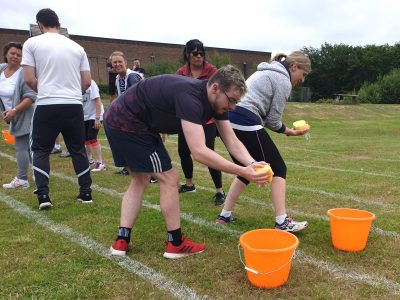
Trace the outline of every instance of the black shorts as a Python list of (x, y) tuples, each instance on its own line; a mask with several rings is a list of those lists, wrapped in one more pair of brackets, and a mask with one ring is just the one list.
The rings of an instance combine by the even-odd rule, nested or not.
[(129, 167), (132, 172), (149, 173), (158, 173), (165, 172), (171, 169), (172, 167), (171, 159), (165, 147), (159, 134), (151, 133), (139, 133), (127, 132), (111, 129), (104, 126), (105, 131), (110, 145), (115, 165), (118, 167)]
[(85, 127), (85, 141), (94, 140), (92, 139), (97, 139), (97, 137), (99, 130), (94, 127), (95, 121), (96, 120), (86, 120), (88, 121), (84, 121)]

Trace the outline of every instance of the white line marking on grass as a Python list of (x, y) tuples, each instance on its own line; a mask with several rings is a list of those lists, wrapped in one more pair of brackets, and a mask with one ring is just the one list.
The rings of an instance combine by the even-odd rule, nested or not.
[(373, 157), (356, 155), (338, 152), (333, 152), (316, 150), (304, 148), (295, 148), (287, 146), (283, 146), (283, 149), (286, 149), (292, 151), (297, 151), (295, 152), (301, 151), (313, 153), (323, 154), (328, 155), (343, 156), (347, 156), (351, 158), (351, 159), (362, 160), (375, 161), (396, 162), (400, 162), (400, 160), (398, 159), (388, 159)]
[(292, 165), (299, 166), (305, 168), (311, 168), (325, 170), (331, 171), (342, 172), (358, 174), (373, 176), (385, 177), (389, 178), (400, 179), (400, 176), (393, 175), (380, 173), (370, 172), (358, 170), (345, 169), (339, 168), (326, 167), (300, 163), (294, 162), (287, 162), (287, 164)]
[[(316, 214), (309, 213), (297, 210), (291, 209), (287, 209), (288, 213), (299, 216), (311, 218), (319, 220), (329, 221), (329, 217), (327, 216), (323, 216)], [(272, 203), (269, 203), (265, 201), (261, 201), (247, 196), (240, 196), (239, 199), (241, 199), (245, 201), (250, 204), (260, 206), (271, 209), (272, 211)], [(382, 236), (397, 238), (400, 238), (400, 233), (393, 231), (386, 231), (374, 226), (372, 226), (371, 230), (376, 234)], [(208, 191), (213, 192), (214, 190), (207, 187), (203, 187), (198, 185), (196, 185), (196, 189)]]
[(287, 189), (297, 190), (305, 192), (314, 193), (329, 197), (336, 198), (334, 199), (350, 200), (359, 203), (367, 205), (376, 206), (378, 206), (388, 210), (400, 210), (400, 206), (395, 204), (390, 204), (377, 200), (370, 200), (355, 196), (351, 195), (350, 196), (337, 193), (333, 192), (329, 192), (317, 189), (300, 186), (287, 185)]
[[(385, 177), (397, 179), (400, 179), (400, 176), (393, 175), (373, 172), (369, 172), (365, 171), (348, 169), (336, 168), (320, 166), (313, 165), (307, 164), (302, 164), (300, 163), (287, 161), (286, 163), (290, 165), (300, 166), (304, 168), (313, 168), (331, 171), (343, 172), (359, 174), (373, 176)], [(228, 151), (221, 151), (217, 149), (214, 151), (222, 155), (228, 155)], [(177, 142), (175, 141), (169, 141), (169, 143), (173, 144), (177, 144)]]
[(400, 295), (400, 284), (396, 282), (382, 277), (378, 277), (364, 273), (351, 271), (351, 270), (337, 266), (334, 264), (325, 261), (321, 261), (317, 260), (311, 256), (305, 254), (300, 250), (296, 250), (296, 259), (298, 255), (301, 261), (315, 266), (319, 269), (326, 271), (332, 274), (336, 277), (344, 279), (350, 279), (361, 282), (366, 283), (370, 285), (378, 288), (382, 288), (382, 287), (396, 295)]
[[(317, 259), (309, 255), (303, 254), (303, 252), (296, 251), (299, 261), (313, 265), (322, 270), (334, 275), (339, 278), (346, 279), (350, 279), (372, 285), (377, 287), (381, 287), (396, 295), (400, 294), (400, 284), (394, 281), (379, 277), (363, 273), (354, 272), (350, 270), (336, 265), (323, 260)], [(243, 232), (232, 229), (225, 225), (217, 224), (191, 215), (186, 213), (181, 213), (182, 219), (217, 231), (229, 234), (235, 237), (239, 237)], [(98, 191), (114, 197), (117, 196), (121, 198), (124, 194), (111, 189), (104, 188), (94, 184), (92, 188)], [(374, 232), (386, 236), (393, 236), (398, 238), (399, 234), (396, 232), (386, 232), (380, 229), (373, 229)], [(56, 177), (73, 182), (78, 182), (74, 178), (57, 173), (53, 173)], [(143, 206), (161, 211), (159, 205), (152, 204), (144, 199)], [(250, 200), (255, 204), (260, 205), (267, 206), (267, 204), (256, 200), (246, 196), (245, 199)], [(311, 214), (307, 214), (308, 216), (312, 216), (313, 218), (327, 220), (327, 217)], [(14, 161), (16, 160), (5, 153), (5, 155), (0, 152), (0, 155), (10, 158)], [(200, 189), (209, 190), (209, 188), (203, 188), (199, 186), (195, 186)], [(306, 214), (301, 212), (296, 212), (300, 214)]]
[[(382, 287), (395, 294), (400, 294), (400, 284), (386, 279), (363, 273), (359, 273), (351, 271), (345, 268), (340, 267), (326, 261), (317, 259), (309, 255), (306, 255), (299, 251), (298, 256), (300, 262), (304, 262), (315, 266), (323, 270), (333, 274), (337, 277), (344, 279), (351, 279), (378, 287)], [(181, 213), (181, 218), (189, 222), (208, 228), (237, 237), (244, 233), (244, 232), (229, 228), (229, 226), (218, 224), (199, 218), (187, 213)], [(93, 189), (104, 193), (108, 195), (122, 197), (124, 194), (111, 189), (104, 188), (97, 185), (92, 185)], [(143, 206), (160, 211), (160, 205), (153, 204), (146, 200), (143, 201)], [(57, 177), (70, 181), (76, 182), (76, 180), (68, 176), (57, 174)], [(308, 215), (318, 219), (322, 219), (327, 220), (328, 218), (317, 215), (307, 214)], [(381, 235), (392, 236), (387, 232)], [(398, 233), (394, 233), (396, 238), (400, 237)], [(251, 199), (259, 204), (260, 204), (257, 200)], [(385, 232), (379, 229), (376, 233), (380, 231)]]
[(34, 221), (38, 224), (58, 235), (62, 236), (79, 245), (99, 255), (108, 259), (117, 264), (126, 270), (139, 276), (151, 283), (159, 289), (167, 292), (179, 299), (208, 299), (208, 296), (199, 296), (195, 291), (184, 285), (176, 282), (155, 271), (155, 270), (143, 264), (128, 257), (114, 257), (109, 254), (109, 249), (98, 243), (89, 237), (73, 231), (72, 229), (64, 225), (58, 224), (39, 213), (34, 211), (24, 204), (0, 192), (0, 200), (13, 209), (21, 215)]

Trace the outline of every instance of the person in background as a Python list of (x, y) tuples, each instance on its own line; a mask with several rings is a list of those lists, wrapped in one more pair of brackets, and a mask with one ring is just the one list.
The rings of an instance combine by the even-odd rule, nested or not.
[(139, 59), (138, 58), (134, 58), (136, 59), (133, 59), (133, 70), (137, 72), (142, 75), (143, 79), (145, 75), (145, 69), (141, 67), (141, 63)]
[(91, 186), (92, 182), (90, 174), (89, 162), (86, 154), (82, 102), (82, 95), (89, 87), (91, 83), (91, 74), (87, 56), (83, 48), (75, 42), (60, 34), (60, 23), (57, 15), (52, 9), (40, 9), (36, 16), (36, 20), (40, 30), (43, 34), (29, 38), (24, 44), (22, 62), (25, 80), (32, 89), (38, 92), (35, 111), (32, 118), (31, 141), (32, 163), (37, 188), (35, 192), (39, 203), (39, 209), (47, 209), (53, 206), (49, 196), (49, 189), (50, 165), (49, 156), (57, 136), (61, 132), (68, 150), (71, 155), (75, 172), (78, 178), (79, 192), (76, 200), (82, 203), (92, 203)]
[(56, 139), (54, 145), (53, 150), (52, 148), (51, 154), (58, 154), (62, 153), (61, 144), (61, 134), (59, 134)]
[[(202, 42), (197, 39), (194, 39), (187, 42), (183, 51), (183, 56), (185, 63), (181, 68), (176, 71), (176, 74), (194, 78), (201, 80), (207, 80), (217, 71), (216, 67), (205, 60), (205, 50)], [(178, 152), (180, 157), (182, 169), (185, 176), (185, 184), (181, 185), (179, 189), (179, 193), (193, 192), (197, 192), (193, 180), (193, 162), (190, 150), (187, 144), (184, 134), (180, 132), (178, 135)], [(210, 174), (215, 186), (216, 192), (214, 196), (214, 205), (222, 205), (225, 200), (225, 194), (222, 187), (222, 175), (220, 171), (208, 167)], [(214, 150), (215, 144), (215, 139), (217, 135), (217, 130), (214, 122), (211, 118), (203, 125), (207, 147)]]
[[(286, 212), (285, 202), (286, 182), (286, 165), (277, 148), (264, 127), (276, 132), (290, 136), (300, 136), (306, 134), (309, 130), (296, 130), (285, 126), (281, 120), (285, 105), (293, 87), (304, 82), (305, 78), (311, 71), (311, 62), (305, 54), (299, 51), (295, 51), (288, 55), (282, 54), (277, 54), (270, 63), (263, 62), (259, 64), (256, 71), (247, 80), (248, 92), (234, 110), (229, 113), (229, 119), (236, 135), (246, 147), (249, 152), (255, 159), (269, 163), (274, 173), (271, 185), (272, 202), (275, 212), (275, 228), (290, 232), (297, 232), (308, 226), (308, 221), (298, 222), (289, 217)], [(239, 196), (249, 183), (247, 179), (239, 176), (234, 179), (230, 187), (223, 210), (216, 220), (217, 223), (228, 223), (234, 221), (232, 210)], [(240, 163), (234, 156), (233, 158), (236, 163)]]
[(92, 80), (91, 85), (86, 91), (82, 97), (85, 129), (85, 133), (86, 141), (85, 140), (86, 150), (89, 158), (89, 162), (92, 167), (91, 172), (97, 172), (105, 170), (105, 165), (102, 160), (101, 146), (99, 140), (98, 142), (97, 136), (102, 124), (104, 109), (101, 100), (98, 86), (94, 80)]
[(111, 57), (109, 57), (107, 61), (106, 67), (108, 72), (108, 89), (109, 99), (110, 105), (112, 102), (116, 97), (116, 91), (117, 93), (115, 82), (117, 74), (118, 74), (114, 69), (111, 62)]
[(36, 99), (36, 93), (24, 82), (21, 64), (22, 56), (22, 45), (19, 43), (11, 42), (5, 45), (3, 53), (5, 63), (0, 65), (0, 97), (5, 109), (2, 113), (4, 122), (9, 123), (9, 132), (15, 137), (15, 146), (18, 170), (17, 175), (10, 183), (3, 184), (3, 189), (24, 189), (29, 187), (28, 172), (30, 160), (29, 145), (29, 138), (30, 126), (34, 108), (34, 103)]
[[(255, 163), (253, 158), (235, 135), (228, 120), (227, 111), (233, 109), (246, 90), (245, 80), (239, 70), (232, 66), (227, 66), (217, 71), (207, 82), (176, 75), (163, 75), (147, 78), (134, 85), (114, 101), (104, 116), (104, 128), (111, 147), (115, 166), (127, 166), (130, 173), (131, 181), (122, 201), (120, 222), (117, 238), (110, 249), (112, 255), (125, 256), (131, 237), (132, 228), (140, 212), (144, 195), (151, 175), (156, 177), (160, 186), (160, 206), (167, 228), (167, 246), (164, 254), (164, 258), (175, 259), (204, 251), (205, 245), (192, 242), (181, 232), (178, 184), (178, 173), (172, 166), (171, 160), (159, 133), (175, 134), (182, 129), (185, 136), (189, 136), (188, 145), (195, 159), (199, 162), (228, 173), (240, 175), (251, 181), (261, 185), (267, 182), (266, 172), (257, 172), (255, 168), (266, 165), (264, 162)], [(245, 167), (239, 166), (224, 158), (205, 145), (203, 123), (213, 117), (227, 148)]]
[[(120, 51), (114, 51), (110, 56), (111, 63), (113, 68), (117, 73), (115, 84), (116, 89), (119, 96), (125, 92), (127, 88), (128, 88), (144, 78), (137, 72), (132, 70), (127, 67), (127, 62), (125, 58), (124, 53)], [(128, 169), (124, 168), (116, 173), (118, 174), (125, 175), (129, 175)]]

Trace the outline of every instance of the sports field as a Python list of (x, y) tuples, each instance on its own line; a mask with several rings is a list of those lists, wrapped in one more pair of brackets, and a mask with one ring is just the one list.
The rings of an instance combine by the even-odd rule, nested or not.
[[(239, 259), (237, 244), (241, 233), (258, 228), (272, 228), (274, 219), (268, 187), (260, 188), (251, 184), (236, 205), (235, 215), (239, 220), (233, 224), (223, 225), (213, 223), (221, 208), (215, 207), (212, 198), (215, 192), (206, 166), (195, 164), (194, 181), (198, 192), (180, 195), (183, 231), (194, 241), (206, 243), (208, 247), (204, 253), (174, 261), (162, 257), (166, 233), (159, 207), (159, 184), (151, 184), (145, 196), (142, 212), (133, 231), (130, 249), (126, 258), (116, 258), (108, 256), (108, 249), (115, 238), (119, 221), (120, 201), (129, 181), (127, 176), (113, 174), (119, 169), (113, 168), (110, 150), (102, 129), (100, 136), (107, 170), (93, 174), (93, 205), (83, 205), (75, 202), (78, 188), (70, 159), (52, 156), (52, 170), (49, 193), (55, 207), (48, 211), (39, 211), (32, 180), (30, 189), (13, 191), (0, 190), (0, 299), (256, 299), (400, 299), (400, 105), (340, 105), (288, 103), (284, 115), (286, 125), (303, 118), (311, 124), (311, 137), (308, 141), (303, 137), (292, 137), (271, 133), (288, 166), (287, 191), (287, 205), (290, 215), (296, 219), (309, 221), (309, 227), (297, 235), (301, 243), (292, 264), (288, 282), (280, 288), (267, 290), (256, 288), (249, 283), (243, 266)], [(366, 250), (354, 253), (341, 251), (332, 248), (327, 209), (337, 207), (347, 207), (367, 210), (376, 214)], [(0, 183), (9, 182), (16, 174), (15, 152), (12, 147), (0, 141)], [(176, 136), (170, 136), (166, 144), (179, 171)], [(226, 192), (233, 177), (225, 173), (223, 180)], [(218, 141), (217, 152), (228, 157), (222, 143)]]

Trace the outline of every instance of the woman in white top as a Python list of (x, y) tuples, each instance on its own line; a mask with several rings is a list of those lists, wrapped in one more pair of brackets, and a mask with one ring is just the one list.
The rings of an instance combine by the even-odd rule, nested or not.
[(4, 121), (10, 124), (10, 134), (14, 135), (15, 139), (15, 145), (18, 170), (17, 176), (9, 183), (3, 184), (3, 188), (8, 189), (25, 188), (29, 188), (28, 175), (28, 171), (30, 159), (29, 148), (29, 140), (30, 126), (34, 108), (33, 104), (36, 99), (36, 93), (27, 85), (23, 79), (23, 75), (21, 66), (22, 54), (22, 45), (19, 43), (10, 42), (4, 48), (3, 52), (5, 63), (0, 65), (0, 97), (5, 110), (2, 112)]

